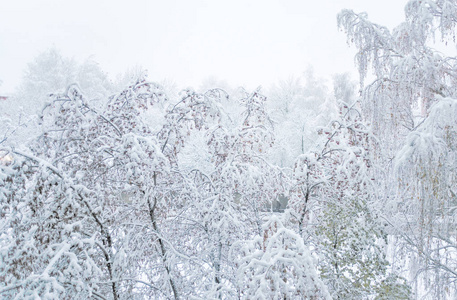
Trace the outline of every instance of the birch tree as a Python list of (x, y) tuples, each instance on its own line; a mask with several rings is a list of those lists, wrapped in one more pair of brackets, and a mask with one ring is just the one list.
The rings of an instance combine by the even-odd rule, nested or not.
[[(453, 164), (454, 116), (449, 116), (447, 110), (453, 111), (453, 100), (456, 96), (455, 56), (447, 56), (436, 49), (438, 40), (441, 45), (455, 45), (455, 33), (457, 2), (448, 0), (424, 1), (412, 0), (405, 5), (405, 21), (391, 31), (369, 21), (366, 14), (357, 14), (349, 10), (342, 11), (338, 17), (339, 26), (347, 33), (349, 42), (357, 47), (356, 63), (359, 69), (363, 96), (362, 106), (365, 118), (373, 127), (374, 132), (379, 138), (381, 147), (378, 151), (378, 160), (380, 167), (379, 178), (384, 178), (380, 186), (384, 191), (384, 202), (391, 210), (387, 218), (400, 238), (400, 244), (407, 245), (403, 261), (409, 261), (410, 278), (415, 284), (416, 295), (427, 295), (432, 299), (445, 299), (455, 297), (454, 274), (454, 258), (455, 243), (448, 239), (450, 235), (444, 228), (455, 220), (453, 188), (456, 182), (449, 172)], [(370, 68), (376, 78), (371, 84), (363, 85)], [(413, 258), (408, 256), (412, 249), (414, 254)]]

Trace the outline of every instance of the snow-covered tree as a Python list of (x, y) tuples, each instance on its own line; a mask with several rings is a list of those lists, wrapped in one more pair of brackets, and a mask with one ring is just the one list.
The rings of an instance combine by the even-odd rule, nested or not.
[(238, 270), (239, 298), (244, 299), (331, 299), (326, 286), (319, 277), (315, 264), (315, 260), (299, 234), (285, 227), (278, 216), (272, 214), (263, 225), (261, 235), (257, 235), (243, 245), (240, 257), (238, 259)]
[[(40, 297), (47, 298), (61, 298), (70, 295), (78, 296), (82, 299), (95, 295), (103, 295), (107, 292), (100, 287), (94, 278), (102, 278), (105, 270), (99, 263), (97, 252), (104, 248), (97, 237), (98, 232), (93, 230), (98, 217), (89, 200), (94, 195), (85, 186), (79, 185), (74, 175), (75, 169), (70, 170), (64, 160), (73, 160), (77, 157), (71, 144), (81, 140), (80, 130), (89, 123), (85, 117), (89, 110), (81, 107), (81, 99), (73, 99), (69, 96), (65, 99), (56, 99), (54, 108), (65, 116), (54, 119), (53, 130), (47, 131), (30, 151), (10, 150), (14, 155), (14, 164), (5, 167), (11, 169), (6, 178), (8, 185), (3, 211), (6, 216), (2, 233), (1, 253), (2, 265), (2, 276), (5, 280), (4, 295), (26, 298)], [(105, 241), (106, 235), (100, 238)], [(51, 137), (45, 134), (51, 132)]]
[(281, 81), (278, 85), (273, 87), (269, 93), (268, 109), (275, 124), (275, 130), (277, 141), (274, 146), (271, 159), (282, 167), (292, 167), (293, 163), (298, 155), (306, 153), (315, 143), (317, 136), (315, 127), (324, 126), (331, 120), (336, 117), (337, 109), (334, 98), (324, 80), (316, 77), (312, 68), (310, 66), (301, 78), (290, 78), (285, 81)]
[[(0, 193), (9, 205), (1, 209), (9, 214), (2, 224), (1, 258), (4, 263), (0, 275), (5, 279), (0, 292), (9, 296), (72, 297), (103, 297), (109, 299), (131, 299), (139, 296), (155, 298), (229, 297), (237, 291), (236, 264), (227, 256), (231, 247), (237, 240), (245, 240), (261, 232), (263, 215), (282, 191), (282, 172), (266, 160), (274, 139), (273, 128), (265, 110), (265, 97), (258, 92), (246, 93), (237, 103), (244, 112), (232, 120), (221, 106), (227, 100), (227, 94), (218, 88), (201, 94), (185, 89), (175, 104), (169, 100), (160, 86), (140, 78), (107, 100), (103, 108), (93, 104), (77, 84), (71, 85), (62, 93), (52, 93), (40, 116), (40, 134), (22, 149), (10, 147), (2, 143), (2, 181), (6, 186)], [(29, 249), (31, 241), (38, 240), (35, 250)], [(15, 161), (3, 163), (11, 152)], [(13, 258), (21, 261), (19, 270)], [(196, 153), (200, 158), (193, 161)], [(28, 232), (27, 236), (18, 232)]]
[[(88, 286), (78, 282), (79, 289), (116, 299), (134, 294), (136, 285), (140, 282), (150, 290), (166, 292), (168, 288), (173, 289), (173, 282), (163, 253), (151, 250), (162, 245), (154, 217), (151, 213), (151, 202), (154, 198), (156, 173), (167, 171), (167, 161), (161, 151), (158, 140), (149, 135), (151, 131), (144, 122), (142, 113), (150, 106), (165, 99), (158, 86), (141, 81), (115, 97), (104, 113), (97, 112), (86, 99), (77, 86), (70, 86), (65, 94), (55, 94), (41, 116), (43, 132), (31, 145), (28, 152), (13, 151), (16, 157), (23, 157), (27, 163), (35, 164), (48, 172), (43, 174), (30, 167), (20, 167), (21, 172), (28, 169), (35, 181), (27, 179), (24, 186), (17, 189), (32, 199), (19, 206), (24, 211), (38, 211), (29, 217), (28, 223), (42, 224), (42, 235), (51, 237), (40, 241), (40, 246), (54, 251), (42, 258), (44, 269), (47, 263), (56, 268), (50, 280), (45, 275), (37, 285), (38, 293), (47, 293), (46, 280), (54, 282), (58, 293), (56, 298), (73, 297), (70, 289), (57, 288), (61, 285), (71, 284), (66, 278), (59, 275), (63, 270), (58, 268), (60, 261), (68, 257), (57, 251), (60, 243), (65, 251), (74, 244), (63, 241), (62, 232), (69, 231), (71, 241), (79, 246), (83, 252), (82, 262), (95, 261), (97, 275), (87, 274), (92, 277)], [(159, 287), (146, 283), (143, 279), (147, 264), (138, 269), (138, 261), (145, 258), (148, 251), (154, 255), (149, 262), (153, 264), (155, 256), (165, 270), (163, 282), (155, 282)], [(126, 241), (135, 240), (142, 253), (135, 252)], [(17, 195), (12, 195), (12, 201), (25, 201)], [(71, 228), (78, 228), (78, 240), (72, 233)], [(27, 281), (27, 273), (22, 272), (19, 279)], [(4, 258), (8, 258), (10, 244), (6, 246)], [(148, 242), (142, 245), (138, 240), (140, 235), (140, 241), (149, 236)], [(142, 217), (147, 221), (143, 224), (135, 225)], [(29, 253), (22, 248), (19, 253), (23, 255)], [(27, 262), (35, 265), (35, 258)], [(131, 196), (126, 200), (122, 194)], [(82, 239), (89, 240), (84, 245)], [(79, 271), (84, 271), (84, 267), (79, 267)], [(32, 268), (30, 277), (35, 273)], [(72, 265), (78, 261), (71, 260)], [(13, 179), (22, 177), (17, 175)]]
[[(197, 146), (191, 146), (190, 152), (196, 152), (195, 160), (190, 164), (194, 175), (196, 187), (200, 192), (201, 202), (194, 202), (191, 207), (192, 216), (187, 217), (198, 223), (200, 227), (197, 235), (201, 245), (206, 245), (202, 251), (211, 268), (212, 274), (208, 274), (205, 278), (211, 278), (209, 289), (204, 293), (204, 297), (236, 296), (236, 287), (235, 266), (233, 261), (229, 259), (228, 254), (231, 247), (236, 242), (250, 237), (255, 232), (259, 233), (262, 220), (262, 214), (270, 207), (273, 200), (277, 198), (281, 188), (281, 173), (279, 169), (268, 163), (266, 159), (273, 142), (272, 128), (269, 118), (265, 111), (265, 102), (266, 98), (257, 91), (253, 93), (247, 93), (237, 102), (244, 110), (240, 116), (227, 116), (225, 111), (220, 107), (225, 98), (220, 96), (221, 90), (215, 89), (201, 95), (202, 99), (213, 99), (213, 108), (208, 115), (219, 116), (215, 118), (207, 118), (206, 129), (202, 135), (195, 134)], [(189, 154), (189, 149), (182, 152)]]
[(27, 65), (21, 82), (14, 93), (9, 98), (6, 103), (2, 104), (2, 113), (7, 115), (11, 126), (16, 129), (14, 135), (10, 135), (10, 142), (14, 142), (18, 145), (26, 143), (29, 137), (38, 134), (37, 129), (38, 128), (36, 116), (40, 114), (40, 111), (50, 98), (50, 94), (65, 94), (68, 86), (73, 85), (78, 85), (80, 90), (84, 93), (86, 100), (90, 102), (93, 107), (101, 108), (105, 103), (102, 102), (115, 90), (107, 75), (92, 58), (88, 58), (84, 62), (80, 63), (73, 59), (65, 58), (56, 48), (50, 48), (37, 56), (32, 62)]
[(110, 95), (113, 91), (112, 86), (106, 74), (94, 60), (90, 58), (81, 63), (73, 59), (65, 58), (56, 48), (51, 48), (37, 55), (33, 62), (29, 63), (24, 73), (23, 79), (15, 95), (17, 101), (16, 105), (23, 106), (27, 113), (32, 114), (36, 114), (48, 100), (49, 93), (64, 93), (66, 88), (73, 84), (78, 84), (88, 100), (93, 101), (98, 101)]
[(457, 244), (455, 240), (455, 231), (457, 212), (456, 190), (457, 186), (456, 169), (456, 158), (457, 100), (453, 98), (442, 98), (432, 105), (428, 117), (417, 129), (408, 135), (404, 146), (398, 153), (396, 159), (396, 173), (402, 198), (398, 204), (395, 219), (392, 223), (407, 243), (405, 251), (415, 253), (416, 258), (414, 264), (421, 266), (416, 272), (411, 268), (412, 277), (422, 273), (424, 276), (419, 279), (418, 285), (430, 290), (435, 299), (441, 299), (452, 298), (456, 296), (457, 262)]
[[(370, 123), (379, 141), (379, 147), (373, 150), (376, 155), (379, 170), (376, 174), (386, 209), (385, 214), (399, 240), (396, 246), (405, 245), (403, 259), (398, 261), (402, 264), (409, 261), (410, 279), (415, 283), (415, 293), (433, 299), (455, 298), (455, 287), (452, 283), (455, 277), (455, 243), (448, 239), (449, 235), (444, 228), (452, 225), (456, 216), (453, 208), (455, 180), (452, 175), (454, 150), (453, 146), (455, 115), (447, 115), (453, 109), (453, 102), (456, 97), (456, 56), (447, 56), (436, 49), (445, 45), (455, 46), (455, 33), (457, 2), (453, 0), (410, 0), (405, 7), (406, 20), (390, 32), (387, 28), (370, 22), (365, 14), (357, 14), (349, 10), (342, 11), (338, 18), (339, 26), (346, 31), (349, 41), (357, 47), (356, 62), (360, 71), (361, 87), (363, 91), (362, 109), (366, 120)], [(370, 67), (375, 77), (374, 82), (364, 86)]]
[[(376, 140), (367, 127), (361, 121), (361, 114), (355, 109), (357, 101), (350, 106), (342, 101), (341, 106), (340, 118), (332, 122), (326, 127), (320, 129), (321, 140), (315, 151), (298, 157), (294, 170), (294, 184), (290, 194), (290, 207), (288, 211), (292, 224), (297, 223), (300, 235), (313, 244), (320, 259), (318, 265), (321, 277), (334, 298), (349, 299), (375, 297), (379, 292), (381, 281), (388, 279), (388, 263), (384, 246), (387, 241), (383, 223), (378, 219), (376, 210), (377, 192), (372, 171), (373, 163), (369, 148)], [(405, 288), (400, 290), (408, 297), (408, 287), (393, 280), (392, 283)], [(401, 296), (398, 289), (388, 291), (397, 293), (388, 295), (395, 298)]]

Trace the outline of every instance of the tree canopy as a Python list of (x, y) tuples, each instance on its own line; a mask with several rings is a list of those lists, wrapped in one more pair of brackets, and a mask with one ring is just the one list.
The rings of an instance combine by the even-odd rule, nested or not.
[(27, 107), (1, 115), (0, 140), (0, 297), (8, 299), (385, 299), (453, 299), (457, 296), (456, 189), (456, 136), (457, 128), (456, 58), (436, 51), (436, 40), (455, 46), (456, 0), (410, 0), (405, 8), (406, 20), (391, 31), (368, 20), (367, 14), (344, 10), (338, 15), (338, 23), (357, 50), (355, 59), (360, 75), (360, 95), (348, 74), (335, 74), (331, 84), (319, 79), (309, 70), (303, 77), (282, 82), (268, 91), (211, 87), (198, 92), (188, 87), (176, 94), (172, 87), (149, 81), (142, 70), (129, 71), (116, 82), (109, 81), (107, 75), (91, 60), (81, 63), (62, 57), (54, 48), (42, 54), (29, 66), (15, 99)]

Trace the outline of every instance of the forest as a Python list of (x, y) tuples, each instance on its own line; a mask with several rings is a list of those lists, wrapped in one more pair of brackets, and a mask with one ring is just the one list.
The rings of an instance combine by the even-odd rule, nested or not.
[(360, 81), (354, 82), (349, 74), (335, 74), (331, 83), (319, 79), (310, 68), (302, 77), (283, 81), (268, 90), (235, 88), (211, 81), (196, 89), (178, 89), (174, 84), (150, 82), (142, 68), (132, 69), (111, 81), (94, 60), (79, 62), (62, 56), (57, 49), (48, 49), (29, 64), (17, 93), (0, 103), (0, 299), (250, 299), (457, 299), (457, 69), (456, 42), (457, 0), (410, 0), (405, 7), (405, 21), (392, 30), (370, 21), (366, 14), (343, 9), (337, 16), (338, 26), (354, 51)]

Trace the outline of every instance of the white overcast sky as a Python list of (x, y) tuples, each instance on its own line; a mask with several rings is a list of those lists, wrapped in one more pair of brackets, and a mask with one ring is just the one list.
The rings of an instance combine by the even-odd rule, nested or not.
[(367, 11), (370, 19), (391, 28), (403, 20), (405, 0), (232, 0), (228, 1), (208, 0), (140, 0), (118, 1), (81, 0), (77, 1), (49, 0), (0, 0), (0, 80), (4, 81), (0, 88), (0, 93), (13, 93), (15, 86), (19, 83), (26, 65), (41, 52), (53, 46), (65, 56), (81, 61), (92, 56), (111, 77), (139, 64), (147, 69), (151, 80), (172, 79), (181, 87), (190, 86), (197, 87), (203, 80), (212, 77), (227, 81), (231, 85), (243, 85), (252, 89), (259, 85), (266, 86), (291, 76), (300, 76), (311, 63), (318, 75), (322, 76), (355, 70), (353, 60), (355, 49), (347, 47), (345, 34), (336, 29), (336, 15), (342, 8), (350, 8), (357, 12)]

